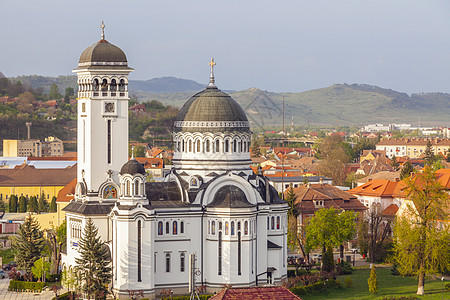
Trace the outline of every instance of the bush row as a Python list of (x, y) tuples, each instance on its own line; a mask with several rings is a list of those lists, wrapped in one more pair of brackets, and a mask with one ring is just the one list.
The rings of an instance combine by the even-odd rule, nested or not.
[(11, 291), (21, 292), (28, 291), (36, 291), (41, 292), (42, 290), (46, 285), (46, 283), (42, 282), (31, 282), (21, 281), (11, 280), (9, 284), (9, 286), (8, 290)]
[(310, 292), (324, 292), (328, 289), (331, 289), (342, 288), (342, 285), (339, 280), (330, 279), (332, 280), (324, 281), (320, 281), (310, 285), (299, 287), (294, 287), (290, 289), (294, 294), (299, 295), (297, 296), (306, 294)]
[[(163, 300), (170, 300), (168, 299), (177, 300), (189, 300), (190, 298), (189, 294), (184, 296), (175, 296), (171, 298), (170, 297), (166, 298), (163, 298)], [(212, 297), (214, 295), (199, 295), (200, 300), (206, 300)]]
[(290, 277), (294, 277), (303, 275), (309, 273), (307, 270), (303, 269), (294, 270), (290, 269), (291, 270), (287, 270), (287, 276)]

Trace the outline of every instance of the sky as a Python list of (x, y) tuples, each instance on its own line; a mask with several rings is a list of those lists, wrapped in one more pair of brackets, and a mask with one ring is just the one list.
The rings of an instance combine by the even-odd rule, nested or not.
[(298, 92), (325, 87), (338, 83), (365, 83), (408, 93), (427, 92), (450, 92), (450, 1), (423, 0), (274, 0), (193, 0), (185, 1), (163, 0), (94, 1), (40, 0), (2, 0), (0, 24), (1, 31), (0, 70), (5, 76), (32, 75), (54, 76), (71, 74), (83, 50), (101, 39), (100, 23), (105, 21), (105, 38), (125, 51), (129, 65), (135, 69), (129, 79), (145, 80), (157, 77), (170, 76), (194, 80), (206, 84), (209, 78), (209, 61), (212, 56), (216, 60), (215, 74), (218, 87), (225, 90), (244, 90), (252, 87), (275, 92)]

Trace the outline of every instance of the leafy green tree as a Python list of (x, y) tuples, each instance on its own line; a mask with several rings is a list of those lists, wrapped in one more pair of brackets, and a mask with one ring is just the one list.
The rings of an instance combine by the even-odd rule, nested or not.
[(449, 146), (446, 156), (446, 161), (449, 162), (450, 162), (450, 148)]
[(38, 206), (38, 211), (39, 213), (44, 212), (46, 212), (48, 209), (48, 204), (45, 198), (45, 194), (43, 193), (42, 193), (39, 199)]
[(53, 264), (53, 269), (52, 271), (54, 274), (59, 273), (59, 267), (61, 263), (61, 253), (66, 249), (66, 245), (67, 229), (66, 221), (64, 220), (62, 224), (58, 227), (47, 230), (47, 237), (46, 241), (50, 250)]
[(17, 212), (18, 204), (17, 196), (15, 195), (11, 195), (9, 201), (9, 212), (15, 212), (13, 213)]
[(53, 196), (50, 204), (50, 212), (57, 212), (57, 202), (56, 204), (57, 197), (55, 196)]
[(377, 294), (378, 292), (378, 281), (375, 266), (373, 265), (371, 269), (370, 275), (368, 280), (369, 292), (373, 294)]
[(395, 169), (393, 170), (398, 170), (400, 165), (399, 164), (395, 155), (391, 158), (390, 163), (390, 165)]
[(425, 279), (426, 275), (438, 273), (450, 269), (450, 233), (448, 221), (449, 197), (438, 180), (435, 172), (431, 167), (426, 167), (423, 172), (418, 175), (406, 180), (408, 196), (406, 204), (407, 208), (402, 215), (397, 217), (396, 225), (394, 228), (395, 242), (394, 246), (395, 260), (398, 265), (399, 272), (403, 275), (414, 275), (418, 277), (418, 284), (417, 295), (424, 295)]
[(107, 247), (104, 242), (102, 242), (98, 236), (98, 230), (95, 226), (91, 218), (89, 218), (84, 229), (83, 236), (79, 242), (80, 252), (80, 257), (76, 259), (77, 269), (83, 279), (82, 289), (88, 296), (88, 300), (92, 296), (95, 298), (107, 294), (107, 287), (112, 277), (112, 270), (110, 266), (110, 259)]
[(65, 91), (64, 101), (65, 103), (69, 103), (70, 99), (70, 98), (74, 96), (74, 89), (71, 87), (67, 87)]
[(19, 207), (18, 212), (23, 213), (27, 211), (27, 200), (25, 196), (20, 196), (19, 199)]
[(323, 208), (317, 211), (316, 210), (314, 217), (311, 218), (305, 228), (306, 234), (306, 243), (308, 250), (320, 248), (322, 249), (322, 258), (325, 254), (326, 247), (336, 247), (340, 246), (345, 242), (353, 238), (356, 232), (355, 219), (354, 211), (345, 211), (340, 213), (333, 208), (325, 209), (327, 208)]
[(413, 171), (414, 173), (414, 169), (412, 165), (409, 161), (406, 161), (402, 168), (402, 169), (400, 173), (400, 177), (402, 180), (410, 176)]
[(44, 275), (48, 280), (50, 273), (50, 263), (45, 260), (46, 259), (41, 258), (37, 260), (36, 260), (31, 268), (31, 271), (35, 278), (37, 278), (39, 282), (43, 279)]
[(28, 282), (32, 280), (31, 269), (35, 261), (39, 259), (42, 255), (44, 248), (44, 239), (43, 234), (41, 230), (37, 221), (29, 215), (25, 219), (24, 223), (20, 226), (16, 236), (14, 237), (12, 242), (12, 246), (16, 254), (16, 261), (18, 265), (18, 269), (26, 272), (25, 276)]
[[(146, 148), (143, 146), (135, 146), (134, 149), (134, 157), (145, 157), (146, 152)], [(130, 144), (129, 149), (129, 156), (131, 157), (133, 152), (133, 148)]]
[(31, 196), (28, 202), (28, 207), (27, 205), (28, 212), (38, 212), (38, 204), (36, 196)]
[(61, 94), (59, 92), (58, 86), (54, 83), (53, 83), (50, 88), (49, 97), (49, 99), (59, 99), (61, 98)]

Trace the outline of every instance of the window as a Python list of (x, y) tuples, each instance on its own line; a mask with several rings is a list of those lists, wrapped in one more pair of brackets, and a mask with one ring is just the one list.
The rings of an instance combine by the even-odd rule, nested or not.
[(130, 182), (128, 179), (126, 182), (126, 195), (129, 196), (130, 196)]
[(181, 252), (183, 253), (180, 253), (180, 272), (184, 272), (185, 270), (185, 253)]
[(135, 191), (135, 195), (138, 196), (139, 194), (139, 181), (137, 180), (135, 180), (134, 185)]
[(241, 222), (238, 222), (237, 225), (237, 230), (240, 231), (241, 229)]
[(177, 221), (173, 221), (173, 228), (172, 226), (173, 235), (177, 235)]
[(274, 230), (275, 229), (274, 218), (272, 215), (271, 220), (271, 229)]
[(235, 235), (235, 224), (233, 220), (231, 223), (231, 235)]
[(219, 140), (216, 140), (215, 152), (218, 153), (220, 152), (220, 144)]
[(267, 230), (271, 229), (270, 228), (270, 219), (271, 218), (267, 217)]
[(222, 233), (223, 232), (219, 231), (218, 254), (218, 275), (221, 275), (222, 263)]
[(200, 140), (197, 140), (196, 143), (196, 149), (197, 147), (196, 152), (200, 153), (201, 152), (200, 149)]
[(182, 151), (185, 152), (185, 144), (184, 140), (181, 141), (182, 145)]
[(229, 140), (226, 140), (225, 143), (225, 153), (228, 153), (229, 151)]
[(110, 86), (110, 90), (113, 92), (116, 92), (117, 88), (117, 84), (115, 79), (112, 79)]
[(227, 222), (225, 222), (225, 235), (228, 235), (229, 233), (229, 223)]
[(187, 151), (192, 152), (192, 140), (189, 140), (188, 144), (189, 146), (188, 150), (189, 148), (189, 150)]
[(141, 257), (142, 253), (141, 244), (141, 220), (139, 220), (138, 223), (138, 243), (137, 247), (138, 261), (138, 282), (140, 282), (142, 281), (141, 276)]
[(244, 231), (245, 235), (248, 235), (248, 221), (245, 221), (244, 226)]
[[(154, 273), (158, 272), (157, 271), (157, 252), (155, 252), (154, 255)], [(118, 269), (116, 268), (115, 268), (116, 270)]]
[(119, 85), (119, 90), (120, 92), (124, 92), (125, 90), (125, 80), (123, 79), (121, 79)]
[(222, 222), (219, 222), (219, 229), (218, 227), (219, 231), (222, 230)]
[(237, 152), (237, 148), (236, 150), (237, 146), (237, 142), (235, 139), (233, 142), (233, 152)]
[(184, 223), (182, 220), (180, 223), (180, 233), (183, 234), (184, 232)]
[(166, 222), (166, 234), (169, 234), (170, 232), (170, 227), (169, 222)]
[(211, 234), (214, 235), (215, 235), (215, 221), (212, 221), (211, 228)]
[(166, 253), (166, 272), (170, 272), (171, 263), (170, 259), (171, 261), (170, 253)]
[(278, 215), (277, 220), (277, 229), (280, 229), (280, 218)]
[(206, 147), (206, 152), (210, 152), (210, 141), (208, 140), (206, 140), (206, 145), (205, 149)]
[(239, 230), (238, 235), (238, 275), (241, 275), (241, 233)]
[(163, 224), (160, 220), (158, 223), (158, 235), (162, 235), (163, 233)]

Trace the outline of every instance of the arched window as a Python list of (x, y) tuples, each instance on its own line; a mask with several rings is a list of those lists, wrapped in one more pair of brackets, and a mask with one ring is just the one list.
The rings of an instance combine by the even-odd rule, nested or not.
[(141, 237), (141, 220), (138, 220), (138, 243), (137, 247), (138, 261), (138, 282), (140, 282), (142, 281), (141, 276), (141, 258), (142, 254)]
[(211, 234), (214, 235), (215, 235), (215, 221), (212, 221), (211, 228)]
[(225, 235), (228, 235), (229, 233), (229, 223), (227, 222), (225, 222)]
[(177, 229), (177, 221), (173, 221), (173, 228), (172, 226), (173, 235), (177, 235), (178, 232), (177, 231), (178, 227)]
[(196, 143), (196, 152), (199, 153), (201, 152), (200, 145), (200, 140), (197, 140)]
[(183, 234), (184, 232), (184, 223), (182, 220), (180, 223), (180, 233)]
[(237, 225), (237, 230), (240, 231), (241, 229), (241, 222), (238, 222)]
[(244, 226), (244, 234), (247, 235), (248, 235), (248, 221), (245, 221)]
[(117, 84), (115, 79), (112, 79), (111, 82), (110, 86), (110, 90), (113, 92), (116, 92), (117, 88)]
[(241, 233), (239, 230), (238, 235), (238, 275), (241, 275)]
[(131, 195), (130, 186), (130, 180), (127, 180), (126, 183), (126, 195), (129, 196)]
[(125, 92), (125, 80), (123, 79), (121, 79), (119, 85), (119, 91), (121, 92)]
[(104, 79), (102, 80), (101, 91), (107, 91), (108, 89), (108, 83), (106, 79)]
[(98, 79), (94, 79), (92, 84), (94, 92), (95, 91), (99, 91), (99, 81)]
[(280, 229), (280, 218), (278, 215), (277, 220), (277, 229)]
[(183, 139), (181, 140), (182, 146), (182, 152), (185, 152), (185, 143)]
[(271, 220), (271, 229), (274, 230), (275, 229), (274, 218), (272, 215)]
[(160, 220), (158, 223), (158, 235), (162, 235), (163, 233), (163, 224)]
[(219, 222), (219, 226), (218, 230), (221, 231), (222, 229), (222, 222)]
[(233, 142), (233, 152), (237, 152), (237, 142), (235, 139)]
[(171, 260), (170, 253), (166, 253), (166, 272), (170, 272), (171, 263), (170, 258)]
[(180, 254), (180, 272), (184, 272), (185, 270), (185, 253), (183, 252), (181, 253)]
[(169, 234), (170, 232), (170, 227), (169, 222), (166, 222), (166, 234)]
[(233, 220), (231, 223), (231, 235), (234, 235), (235, 233), (235, 224)]
[(240, 140), (239, 143), (240, 152), (242, 152), (242, 143)]
[(223, 152), (228, 153), (229, 151), (229, 140), (225, 140), (225, 151)]
[(215, 152), (218, 153), (220, 152), (220, 144), (219, 140), (216, 140), (215, 145)]
[(188, 145), (189, 145), (188, 149), (190, 149), (187, 151), (192, 152), (192, 140), (189, 140)]
[(210, 141), (208, 138), (205, 143), (206, 143), (205, 149), (206, 147), (206, 152), (210, 152)]
[(139, 194), (139, 181), (136, 179), (134, 183), (135, 193), (136, 196), (140, 195)]

